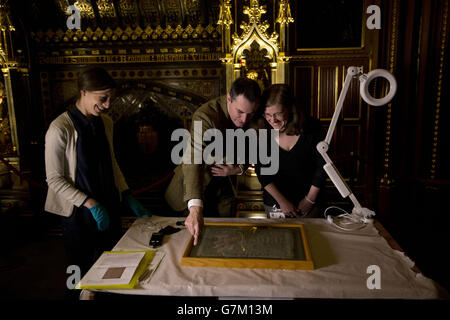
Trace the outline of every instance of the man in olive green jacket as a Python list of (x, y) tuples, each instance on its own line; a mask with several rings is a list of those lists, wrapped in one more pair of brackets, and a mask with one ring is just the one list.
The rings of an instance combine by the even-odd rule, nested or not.
[[(250, 121), (258, 107), (261, 91), (256, 81), (246, 78), (239, 78), (233, 82), (230, 92), (226, 95), (212, 100), (199, 107), (193, 115), (192, 119), (190, 149), (193, 153), (195, 149), (204, 149), (206, 145), (203, 139), (204, 132), (209, 129), (218, 129), (224, 138), (226, 129), (244, 128)], [(175, 169), (175, 174), (165, 194), (166, 202), (176, 211), (188, 209), (189, 214), (185, 221), (185, 225), (194, 237), (194, 245), (196, 245), (203, 223), (203, 211), (205, 196), (205, 191), (215, 175), (219, 177), (241, 174), (245, 167), (233, 164), (215, 164), (211, 167), (204, 163), (195, 164), (196, 161), (186, 161)], [(195, 121), (201, 121), (201, 132), (194, 130)], [(201, 141), (201, 144), (195, 144), (194, 141)], [(202, 155), (202, 150), (198, 153)]]

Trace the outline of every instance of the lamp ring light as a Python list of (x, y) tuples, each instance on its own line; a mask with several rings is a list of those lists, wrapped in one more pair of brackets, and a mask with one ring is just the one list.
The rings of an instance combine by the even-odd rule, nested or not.
[[(396, 92), (397, 88), (397, 83), (395, 77), (390, 73), (386, 70), (382, 69), (376, 69), (366, 74), (362, 74), (359, 79), (360, 79), (360, 93), (365, 102), (369, 104), (369, 105), (378, 106), (384, 105), (390, 102), (394, 96)], [(377, 99), (372, 96), (369, 92), (369, 85), (371, 81), (378, 77), (382, 77), (389, 81), (389, 92), (385, 97)]]

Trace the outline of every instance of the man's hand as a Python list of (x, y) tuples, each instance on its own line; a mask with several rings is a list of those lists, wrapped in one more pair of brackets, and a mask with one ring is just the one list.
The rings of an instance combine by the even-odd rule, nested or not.
[(241, 171), (239, 165), (227, 164), (214, 164), (210, 169), (214, 177), (215, 176), (226, 176), (239, 174)]
[(189, 210), (189, 214), (185, 221), (185, 226), (194, 237), (194, 239), (193, 246), (197, 245), (199, 236), (202, 228), (203, 226), (203, 213), (202, 215), (203, 208), (198, 206), (191, 206)]

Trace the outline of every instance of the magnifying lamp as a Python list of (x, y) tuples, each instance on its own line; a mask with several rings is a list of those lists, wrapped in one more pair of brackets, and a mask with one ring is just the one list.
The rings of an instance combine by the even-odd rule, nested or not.
[[(393, 75), (386, 70), (382, 69), (376, 69), (364, 75), (360, 67), (352, 66), (348, 68), (346, 77), (325, 139), (317, 144), (317, 149), (326, 162), (323, 168), (343, 198), (349, 197), (354, 206), (351, 214), (346, 214), (336, 217), (330, 216), (326, 216), (329, 222), (342, 229), (347, 230), (353, 230), (359, 228), (372, 221), (371, 217), (375, 215), (375, 212), (367, 208), (362, 207), (354, 194), (344, 180), (330, 158), (327, 153), (329, 148), (330, 142), (343, 106), (344, 101), (352, 79), (357, 77), (360, 82), (360, 94), (364, 101), (373, 106), (380, 106), (389, 103), (395, 95), (397, 88), (397, 83)], [(369, 85), (372, 80), (379, 77), (384, 78), (389, 82), (390, 88), (388, 93), (385, 97), (378, 99), (374, 98), (369, 92)], [(351, 224), (356, 224), (356, 228), (345, 227)]]

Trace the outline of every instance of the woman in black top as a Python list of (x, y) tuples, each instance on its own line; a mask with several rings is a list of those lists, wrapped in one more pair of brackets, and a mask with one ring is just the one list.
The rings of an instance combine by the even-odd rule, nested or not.
[(265, 90), (262, 97), (263, 108), (261, 108), (265, 128), (279, 130), (279, 171), (273, 175), (261, 175), (261, 166), (257, 166), (256, 170), (263, 189), (263, 196), (266, 213), (269, 218), (269, 213), (274, 205), (282, 210), (286, 216), (311, 216), (321, 187), (325, 178), (325, 173), (323, 169), (324, 161), (316, 149), (317, 143), (323, 140), (320, 124), (317, 119), (305, 116), (300, 107), (295, 103), (295, 99), (289, 86), (285, 84), (274, 84)]

